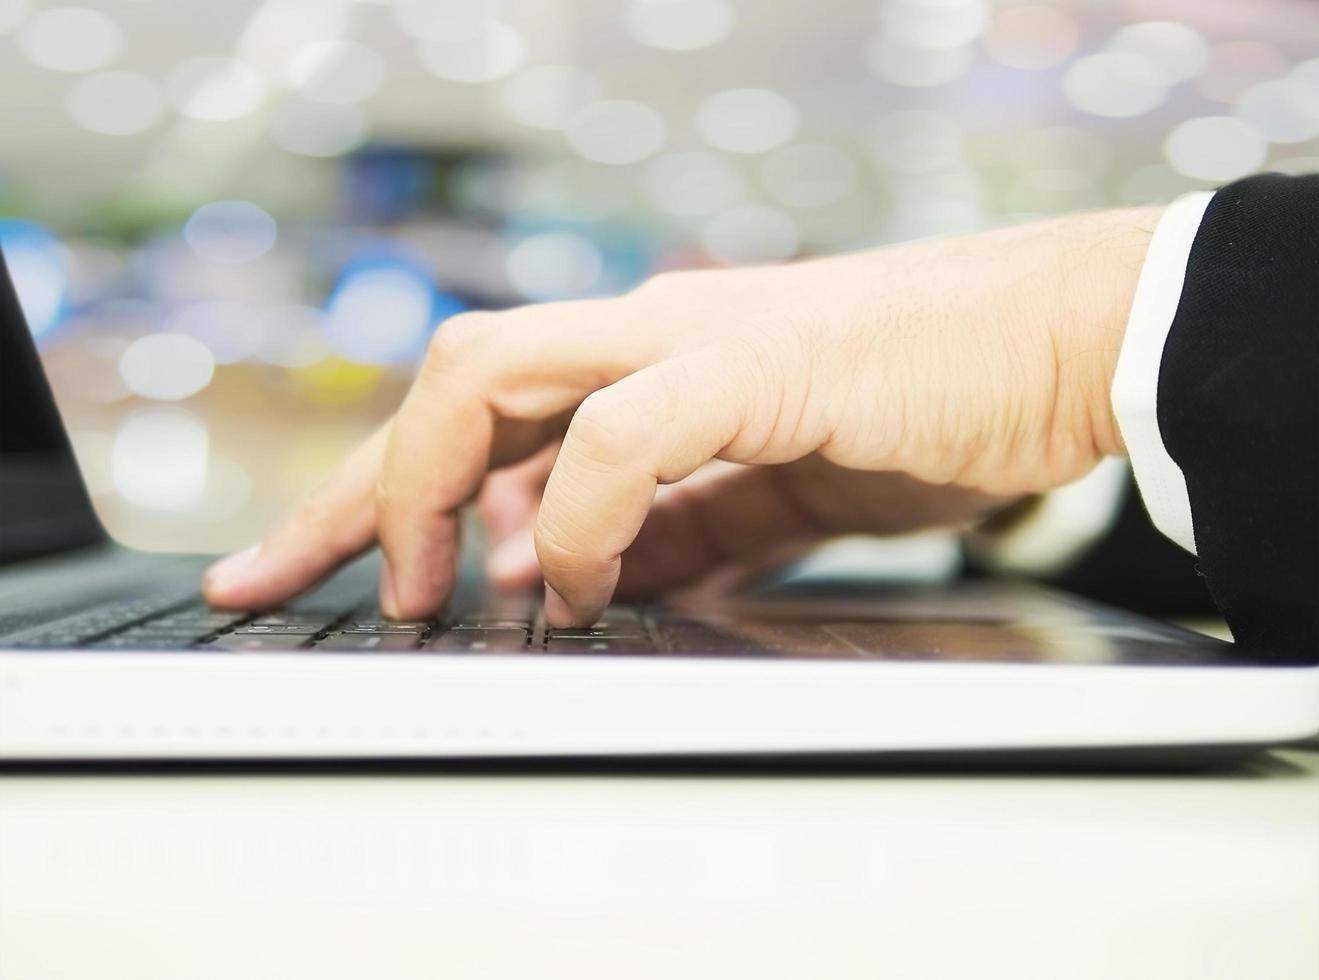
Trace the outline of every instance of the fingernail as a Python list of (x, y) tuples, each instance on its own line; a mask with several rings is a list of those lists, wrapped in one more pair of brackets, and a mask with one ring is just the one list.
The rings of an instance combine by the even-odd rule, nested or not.
[(536, 569), (538, 560), (535, 549), (534, 538), (528, 534), (518, 533), (499, 545), (489, 553), (486, 563), (486, 572), (490, 578), (498, 580), (515, 579), (523, 576), (531, 569)]
[(567, 628), (574, 625), (573, 613), (567, 603), (559, 593), (546, 583), (545, 590), (544, 611), (547, 624), (552, 628)]
[(259, 545), (255, 545), (230, 555), (211, 565), (203, 575), (203, 587), (207, 589), (227, 590), (250, 578), (258, 564)]
[(389, 619), (398, 619), (398, 607), (393, 574), (388, 561), (383, 561), (381, 567), (379, 593), (379, 600), (381, 609)]

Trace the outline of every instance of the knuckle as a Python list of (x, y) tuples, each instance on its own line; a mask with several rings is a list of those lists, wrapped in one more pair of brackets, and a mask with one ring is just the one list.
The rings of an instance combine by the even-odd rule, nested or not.
[(486, 343), (493, 330), (492, 315), (482, 312), (466, 312), (449, 318), (438, 328), (432, 337), (427, 351), (426, 362), (431, 367), (446, 367), (465, 360)]
[(575, 413), (569, 427), (566, 441), (584, 458), (603, 465), (610, 465), (635, 453), (650, 438), (649, 427), (643, 414), (631, 399), (608, 389), (602, 389), (587, 397)]

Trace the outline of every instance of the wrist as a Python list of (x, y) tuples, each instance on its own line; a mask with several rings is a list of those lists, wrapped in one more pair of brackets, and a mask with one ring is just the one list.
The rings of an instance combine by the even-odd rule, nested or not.
[(1059, 420), (1076, 427), (1079, 437), (1088, 439), (1097, 457), (1124, 455), (1125, 448), (1113, 409), (1111, 389), (1139, 278), (1162, 206), (1109, 211), (1079, 216), (1058, 253), (1059, 295), (1062, 307), (1056, 320), (1056, 344), (1059, 393), (1072, 392), (1077, 396), (1071, 419)]

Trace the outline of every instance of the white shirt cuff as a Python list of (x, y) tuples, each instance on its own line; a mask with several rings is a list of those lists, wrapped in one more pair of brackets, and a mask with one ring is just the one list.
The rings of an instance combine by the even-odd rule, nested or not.
[(1190, 250), (1213, 192), (1198, 192), (1178, 198), (1166, 210), (1155, 229), (1139, 279), (1111, 390), (1112, 407), (1130, 458), (1136, 482), (1152, 522), (1164, 535), (1193, 554), (1196, 550), (1191, 511), (1185, 476), (1167, 451), (1158, 425), (1157, 402), (1159, 373), (1165, 344), (1180, 302)]

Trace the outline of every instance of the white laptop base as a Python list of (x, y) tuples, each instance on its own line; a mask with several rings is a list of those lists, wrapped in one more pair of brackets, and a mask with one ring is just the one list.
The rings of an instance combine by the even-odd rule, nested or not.
[[(1227, 644), (1032, 588), (989, 583), (865, 596), (787, 596), (721, 601), (654, 614), (660, 623), (706, 623), (707, 635), (737, 639), (721, 648), (656, 649), (646, 652), (556, 654), (533, 636), (519, 653), (281, 651), (269, 652), (0, 649), (0, 761), (185, 760), (292, 760), (867, 755), (897, 759), (1122, 756), (1127, 760), (1229, 756), (1305, 738), (1319, 731), (1319, 668), (1250, 661)], [(0, 602), (26, 584), (70, 580), (58, 563), (41, 576), (0, 572)]]

